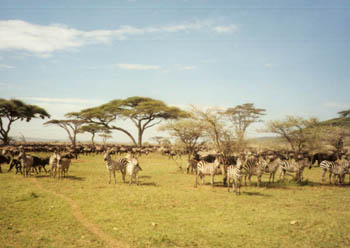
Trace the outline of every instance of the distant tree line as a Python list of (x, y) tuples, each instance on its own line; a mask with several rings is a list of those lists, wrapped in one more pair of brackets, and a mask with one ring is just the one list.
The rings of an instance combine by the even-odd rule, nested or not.
[[(91, 141), (93, 145), (96, 134), (106, 140), (111, 138), (112, 131), (118, 131), (127, 135), (135, 146), (142, 146), (144, 133), (148, 129), (166, 121), (158, 130), (165, 131), (187, 150), (189, 154), (193, 154), (205, 144), (209, 144), (219, 152), (226, 155), (243, 150), (247, 145), (247, 129), (254, 123), (261, 122), (266, 110), (261, 108), (256, 108), (253, 103), (247, 103), (230, 108), (224, 109), (215, 108), (199, 109), (193, 106), (187, 112), (179, 108), (168, 106), (162, 101), (150, 98), (137, 96), (124, 99), (117, 99), (93, 108), (84, 109), (79, 112), (71, 112), (66, 114), (63, 120), (52, 119), (44, 123), (44, 125), (56, 125), (65, 130), (73, 146), (75, 148), (78, 134), (86, 132), (91, 134)], [(350, 110), (339, 111), (337, 118), (321, 122), (314, 118), (307, 119), (295, 116), (287, 116), (283, 119), (266, 121), (264, 128), (260, 129), (259, 132), (271, 133), (281, 138), (287, 143), (290, 149), (298, 153), (306, 151), (316, 151), (321, 149), (324, 144), (331, 146), (338, 155), (344, 148), (345, 141), (350, 135)], [(27, 104), (17, 99), (0, 99), (0, 139), (4, 145), (11, 141), (9, 134), (13, 123), (19, 120), (28, 122), (34, 118), (51, 118), (47, 111), (39, 106)], [(138, 135), (134, 136), (129, 130), (117, 124), (118, 121), (129, 120), (136, 128)], [(170, 140), (157, 136), (152, 139), (160, 144)]]

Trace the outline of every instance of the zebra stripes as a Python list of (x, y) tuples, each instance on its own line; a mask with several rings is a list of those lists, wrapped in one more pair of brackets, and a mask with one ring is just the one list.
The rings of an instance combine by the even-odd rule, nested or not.
[(122, 179), (124, 183), (125, 182), (126, 168), (128, 161), (126, 158), (122, 158), (115, 160), (112, 159), (110, 155), (109, 151), (107, 151), (104, 156), (104, 161), (106, 162), (106, 166), (109, 172), (109, 185), (111, 181), (111, 176), (113, 173), (114, 180), (116, 184), (116, 179), (115, 172), (118, 170), (120, 170), (122, 175)]
[(202, 184), (204, 184), (204, 176), (206, 175), (210, 175), (211, 177), (211, 184), (213, 188), (214, 182), (214, 177), (216, 173), (217, 175), (217, 170), (220, 165), (220, 158), (217, 157), (213, 163), (206, 162), (202, 160), (197, 163), (197, 169), (195, 187), (197, 187), (198, 183), (198, 177), (200, 177), (202, 181)]
[(243, 173), (245, 176), (245, 186), (246, 184), (246, 178), (248, 177), (250, 185), (251, 183), (251, 178), (253, 175), (257, 176), (258, 182), (258, 186), (260, 186), (261, 182), (261, 178), (265, 171), (265, 167), (266, 168), (268, 164), (267, 164), (266, 160), (261, 157), (259, 159), (253, 158), (254, 159), (249, 159), (243, 163)]
[(304, 168), (308, 165), (310, 169), (311, 167), (311, 163), (310, 165), (308, 159), (304, 159), (299, 161), (298, 162), (293, 160), (281, 160), (279, 164), (279, 165), (281, 169), (280, 178), (283, 176), (283, 180), (287, 171), (288, 172), (296, 173), (295, 179), (299, 182), (302, 180), (302, 176)]
[(345, 175), (349, 173), (350, 165), (349, 161), (347, 160), (338, 160), (334, 162), (332, 161), (325, 160), (320, 163), (320, 168), (323, 170), (322, 175), (322, 181), (325, 181), (325, 175), (328, 170), (329, 174), (329, 183), (332, 184), (332, 180), (331, 179), (333, 174), (333, 180), (336, 185), (337, 183), (336, 179), (338, 178), (339, 183), (342, 184), (344, 181)]
[(234, 192), (236, 192), (236, 195), (240, 195), (241, 182), (242, 174), (242, 161), (239, 157), (239, 159), (237, 159), (236, 165), (231, 165), (227, 167), (227, 183), (228, 191), (229, 191), (230, 185), (230, 181), (232, 178), (232, 187)]

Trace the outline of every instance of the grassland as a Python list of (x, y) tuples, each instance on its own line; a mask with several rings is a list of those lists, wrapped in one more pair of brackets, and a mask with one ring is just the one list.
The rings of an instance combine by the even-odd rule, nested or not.
[[(42, 175), (25, 178), (13, 172), (0, 174), (0, 247), (350, 247), (350, 186), (338, 187), (320, 183), (321, 172), (319, 168), (304, 171), (306, 180), (300, 186), (291, 180), (257, 188), (255, 181), (252, 186), (242, 187), (243, 195), (237, 196), (222, 186), (222, 176), (215, 177), (215, 188), (210, 187), (208, 177), (205, 185), (194, 188), (195, 177), (178, 171), (176, 162), (160, 155), (154, 154), (139, 158), (142, 169), (139, 186), (122, 184), (120, 173), (117, 178), (117, 184), (108, 184), (108, 175), (101, 156), (82, 156), (71, 165), (69, 177), (61, 181)], [(264, 175), (263, 182), (268, 179)]]

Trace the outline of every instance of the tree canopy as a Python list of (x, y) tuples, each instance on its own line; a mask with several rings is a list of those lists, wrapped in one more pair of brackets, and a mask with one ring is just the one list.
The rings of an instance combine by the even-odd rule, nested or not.
[(167, 131), (171, 134), (170, 135), (175, 137), (178, 138), (185, 147), (189, 157), (195, 153), (198, 149), (199, 143), (200, 138), (203, 138), (205, 130), (205, 126), (204, 123), (197, 120), (191, 119), (183, 119), (181, 120), (167, 123), (159, 128), (160, 131)]
[(277, 134), (284, 139), (290, 144), (292, 150), (296, 152), (300, 152), (305, 151), (306, 147), (307, 147), (308, 143), (312, 145), (313, 142), (317, 133), (315, 133), (313, 128), (318, 125), (318, 120), (315, 118), (303, 119), (305, 118), (294, 116), (288, 116), (283, 120), (276, 120), (268, 121), (266, 125), (266, 129), (263, 131), (272, 133)]
[(229, 108), (225, 111), (223, 113), (231, 122), (235, 130), (236, 136), (239, 142), (243, 141), (247, 129), (252, 123), (260, 121), (260, 116), (264, 115), (265, 109), (255, 108), (253, 103), (245, 103), (247, 104), (237, 105), (237, 106), (233, 108)]
[[(76, 147), (77, 135), (77, 134), (81, 132), (80, 129), (80, 127), (86, 122), (84, 121), (79, 119), (75, 119), (59, 120), (54, 119), (44, 123), (44, 125), (57, 125), (62, 128), (66, 131), (74, 149)], [(64, 115), (67, 117), (71, 117), (71, 115), (69, 114)]]
[[(103, 105), (92, 108), (86, 109), (76, 113), (68, 113), (71, 115), (75, 116), (88, 122), (97, 124), (105, 127), (111, 130), (117, 130), (122, 132), (130, 138), (134, 145), (142, 146), (142, 138), (145, 130), (159, 124), (162, 120), (175, 119), (187, 116), (187, 113), (176, 107), (167, 106), (164, 102), (150, 98), (134, 96), (123, 100), (119, 99), (113, 100)], [(124, 120), (127, 119), (129, 120), (136, 126), (138, 134), (136, 142), (136, 140), (129, 130), (113, 124), (114, 121), (119, 120)]]
[(16, 99), (12, 99), (8, 100), (0, 98), (0, 139), (4, 144), (8, 144), (10, 140), (9, 133), (11, 129), (11, 125), (18, 120), (22, 121), (24, 120), (28, 122), (33, 118), (42, 118), (40, 119), (50, 118), (50, 116), (45, 109), (38, 106), (34, 105), (27, 104), (21, 101)]

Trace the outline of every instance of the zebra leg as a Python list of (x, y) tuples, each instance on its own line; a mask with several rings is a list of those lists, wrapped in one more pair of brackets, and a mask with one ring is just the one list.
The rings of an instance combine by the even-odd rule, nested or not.
[(322, 177), (322, 182), (324, 182), (326, 180), (325, 177), (327, 170), (324, 170), (323, 168)]
[(230, 192), (230, 181), (228, 176), (226, 180), (226, 181), (228, 192)]
[(111, 182), (111, 176), (112, 172), (113, 171), (109, 170), (109, 185)]
[(116, 183), (116, 172), (117, 171), (113, 170), (113, 174), (115, 185)]
[(258, 178), (258, 187), (260, 187), (261, 181), (261, 175), (259, 175)]
[(119, 170), (121, 171), (123, 183), (125, 183), (126, 170), (124, 169)]
[(251, 185), (251, 175), (252, 177), (251, 173), (248, 177), (249, 181), (249, 185)]
[(329, 170), (329, 184), (332, 184), (331, 180), (332, 174)]

